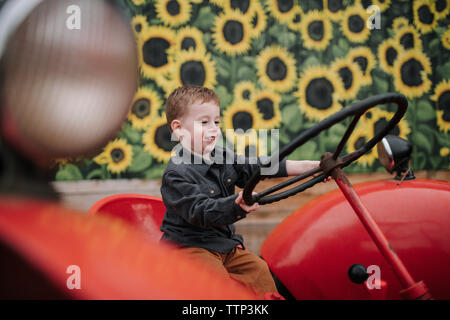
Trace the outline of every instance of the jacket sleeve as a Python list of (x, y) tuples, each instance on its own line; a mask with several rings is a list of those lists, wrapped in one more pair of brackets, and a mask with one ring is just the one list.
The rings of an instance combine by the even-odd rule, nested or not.
[[(250, 163), (249, 158), (245, 158), (241, 156), (235, 156), (234, 167), (235, 170), (238, 174), (238, 178), (235, 185), (243, 189), (246, 183), (259, 168), (261, 168), (263, 157), (258, 157), (255, 163)], [(288, 177), (286, 166), (286, 159), (282, 159), (284, 160), (279, 161), (278, 166), (273, 166), (273, 171), (272, 169), (273, 174), (270, 174), (271, 177)]]
[(175, 171), (168, 171), (163, 175), (161, 191), (164, 204), (183, 218), (190, 223), (197, 226), (205, 228), (213, 226), (221, 226), (231, 224), (245, 217), (247, 213), (235, 201), (238, 195), (236, 194), (227, 197), (219, 198), (212, 198), (202, 192), (198, 184), (188, 181), (179, 173)]

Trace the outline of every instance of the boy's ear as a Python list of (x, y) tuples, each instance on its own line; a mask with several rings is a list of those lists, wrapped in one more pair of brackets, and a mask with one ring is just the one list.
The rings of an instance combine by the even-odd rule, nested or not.
[(176, 130), (181, 128), (181, 121), (177, 119), (176, 119), (171, 122), (170, 127), (172, 131), (172, 132), (176, 131)]

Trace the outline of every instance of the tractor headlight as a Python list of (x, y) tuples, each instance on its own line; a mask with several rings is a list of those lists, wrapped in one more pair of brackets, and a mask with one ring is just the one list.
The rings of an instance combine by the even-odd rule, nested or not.
[(408, 168), (408, 162), (410, 158), (412, 151), (412, 145), (406, 140), (394, 135), (386, 135), (377, 145), (379, 159), (381, 163), (389, 173), (393, 173), (395, 171), (405, 172)]

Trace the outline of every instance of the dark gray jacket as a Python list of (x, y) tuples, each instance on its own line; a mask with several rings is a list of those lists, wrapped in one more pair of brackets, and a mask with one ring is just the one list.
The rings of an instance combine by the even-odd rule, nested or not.
[[(234, 201), (238, 196), (235, 192), (235, 186), (243, 188), (246, 182), (259, 167), (258, 163), (250, 164), (249, 159), (236, 156), (228, 149), (217, 146), (211, 155), (217, 159), (211, 163), (207, 163), (184, 149), (179, 150), (178, 157), (172, 157), (163, 175), (161, 190), (163, 201), (167, 209), (160, 229), (164, 233), (162, 240), (169, 241), (181, 246), (190, 246), (200, 247), (222, 253), (227, 253), (238, 244), (244, 245), (242, 235), (235, 234), (235, 228), (233, 223), (245, 217), (247, 213)], [(285, 159), (279, 163), (278, 171), (275, 176), (287, 176)], [(184, 158), (190, 161), (181, 161), (184, 152)]]

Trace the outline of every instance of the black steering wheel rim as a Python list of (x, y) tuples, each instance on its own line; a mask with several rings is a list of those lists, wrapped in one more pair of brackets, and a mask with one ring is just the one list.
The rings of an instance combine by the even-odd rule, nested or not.
[[(402, 94), (396, 93), (386, 93), (370, 97), (345, 108), (321, 121), (314, 126), (304, 131), (289, 143), (282, 148), (279, 152), (271, 156), (269, 160), (265, 165), (266, 166), (276, 161), (280, 161), (285, 158), (296, 149), (323, 131), (350, 116), (354, 116), (353, 120), (340, 142), (333, 156), (334, 160), (338, 158), (349, 137), (353, 131), (360, 117), (368, 110), (380, 104), (393, 103), (397, 104), (397, 111), (389, 122), (370, 140), (357, 150), (352, 153), (345, 155), (341, 160), (340, 168), (345, 167), (366, 153), (372, 148), (397, 125), (406, 112), (408, 105), (407, 99)], [(328, 174), (323, 173), (297, 186), (283, 192), (270, 196), (267, 195), (308, 177), (321, 171), (321, 169), (317, 168), (282, 183), (257, 194), (253, 195), (253, 191), (259, 181), (266, 178), (270, 178), (272, 176), (261, 176), (261, 170), (256, 171), (246, 184), (243, 191), (243, 199), (246, 204), (251, 205), (256, 202), (262, 205), (278, 201), (294, 195), (311, 187), (327, 178)]]

